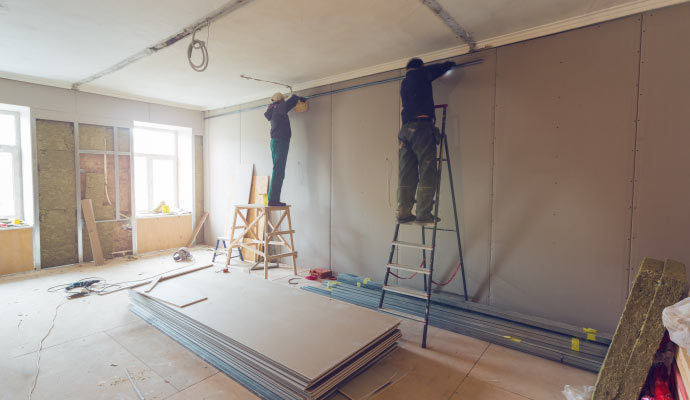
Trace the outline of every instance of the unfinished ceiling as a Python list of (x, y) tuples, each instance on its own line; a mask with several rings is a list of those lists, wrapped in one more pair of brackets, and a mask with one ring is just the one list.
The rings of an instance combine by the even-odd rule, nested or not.
[[(591, 0), (574, 2), (569, 0), (485, 0), (404, 0), (388, 1), (346, 0), (314, 1), (254, 0), (211, 23), (209, 43), (210, 64), (204, 73), (193, 72), (187, 61), (187, 47), (191, 40), (189, 36), (164, 49), (81, 86), (79, 90), (178, 105), (198, 109), (213, 109), (262, 98), (277, 90), (274, 85), (240, 79), (241, 74), (289, 83), (299, 88), (329, 83), (401, 67), (407, 58), (422, 55), (428, 60), (443, 58), (468, 52), (467, 44), (425, 3), (436, 3), (474, 38), (480, 48), (527, 39), (646, 10), (683, 2), (679, 0)], [(110, 0), (104, 1), (74, 0), (58, 2), (47, 0), (0, 0), (0, 24), (3, 28), (3, 39), (0, 44), (0, 77), (66, 87), (90, 77), (179, 32), (233, 0), (200, 0), (193, 2), (178, 0)], [(208, 32), (204, 29), (199, 36), (204, 41)]]

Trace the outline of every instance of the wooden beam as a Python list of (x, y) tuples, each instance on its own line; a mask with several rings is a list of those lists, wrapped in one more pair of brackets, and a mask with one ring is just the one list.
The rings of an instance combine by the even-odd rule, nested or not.
[(94, 261), (96, 265), (103, 265), (105, 262), (97, 229), (94, 214), (93, 207), (91, 199), (83, 199), (81, 202), (82, 205), (83, 215), (86, 225), (89, 237)]
[(187, 270), (180, 271), (170, 275), (163, 275), (146, 280), (126, 286), (121, 287), (110, 291), (104, 292), (99, 293), (99, 295), (106, 295), (111, 293), (118, 292), (122, 290), (134, 288), (146, 285), (151, 283), (159, 277), (158, 281), (164, 281), (170, 279), (193, 272), (205, 269), (214, 265), (209, 263), (208, 265), (202, 266)]
[(190, 239), (187, 244), (187, 247), (191, 247), (196, 239), (207, 218), (209, 214), (208, 212), (205, 212), (201, 218), (198, 222), (194, 230)]

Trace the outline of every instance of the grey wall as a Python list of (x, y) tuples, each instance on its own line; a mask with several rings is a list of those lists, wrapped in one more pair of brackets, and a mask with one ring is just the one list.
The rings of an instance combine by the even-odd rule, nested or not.
[[(690, 4), (455, 58), (458, 63), (482, 57), (483, 64), (452, 72), (434, 83), (436, 103), (449, 103), (447, 127), (461, 225), (469, 293), (478, 302), (611, 332), (616, 324), (641, 257), (672, 257), (690, 265), (690, 211), (690, 157), (687, 152), (690, 81), (687, 75)], [(293, 134), (284, 191), (286, 200), (292, 204), (300, 266), (331, 266), (335, 271), (355, 273), (381, 281), (393, 231), (397, 181), (397, 132), (400, 126), (399, 81), (319, 97), (310, 101), (310, 112), (292, 115)], [(261, 109), (214, 117), (232, 110), (217, 110), (207, 113), (207, 197), (211, 223), (207, 227), (207, 243), (220, 233), (225, 220), (226, 189), (220, 184), (240, 161), (256, 163), (256, 174), (270, 174), (271, 166), (267, 123)], [(439, 233), (435, 281), (445, 281), (455, 270), (458, 259), (453, 233)], [(448, 177), (444, 172), (441, 197), (441, 226), (450, 227), (452, 219)], [(319, 92), (400, 76), (402, 71), (391, 72), (313, 90)], [(421, 256), (413, 251), (401, 251), (398, 262), (417, 265)], [(402, 239), (419, 241), (420, 231), (404, 228)], [(458, 277), (443, 290), (462, 293)], [(422, 280), (399, 283), (419, 286)], [(260, 103), (239, 106), (246, 109)]]

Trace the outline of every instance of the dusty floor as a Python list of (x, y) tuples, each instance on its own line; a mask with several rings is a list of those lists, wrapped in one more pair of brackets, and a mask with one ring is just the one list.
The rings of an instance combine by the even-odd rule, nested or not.
[[(125, 374), (125, 367), (146, 399), (236, 399), (255, 398), (251, 393), (128, 311), (127, 291), (66, 301), (63, 294), (46, 292), (49, 287), (88, 277), (100, 277), (112, 282), (137, 279), (177, 267), (167, 251), (145, 256), (134, 261), (114, 260), (101, 267), (87, 266), (59, 268), (0, 278), (0, 399), (27, 399), (35, 375), (39, 344), (49, 328), (59, 305), (54, 327), (44, 343), (40, 363), (40, 372), (32, 399), (138, 399)], [(561, 393), (564, 385), (594, 385), (594, 374), (471, 338), (430, 327), (428, 349), (420, 349), (421, 324), (404, 320), (401, 348), (383, 362), (392, 364), (406, 373), (404, 377), (378, 395), (376, 399), (429, 399), (476, 400), (565, 399)], [(270, 269), (270, 279), (285, 284), (291, 275), (291, 268)], [(212, 253), (208, 249), (198, 248), (193, 251), (197, 265), (209, 264)], [(219, 265), (198, 273), (216, 273)], [(263, 278), (263, 271), (253, 271), (252, 275)], [(231, 273), (246, 273), (244, 269), (233, 269)]]

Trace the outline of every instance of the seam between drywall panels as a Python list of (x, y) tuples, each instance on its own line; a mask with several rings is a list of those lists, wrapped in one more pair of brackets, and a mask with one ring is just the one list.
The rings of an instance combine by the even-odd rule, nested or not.
[(489, 217), (490, 221), (489, 228), (489, 246), (488, 279), (487, 292), (488, 290), (488, 304), (492, 304), (491, 292), (492, 280), (492, 269), (494, 246), (494, 227), (495, 187), (495, 171), (496, 149), (496, 122), (498, 105), (497, 100), (498, 63), (499, 52), (496, 48), (494, 59), (494, 83), (493, 104), (492, 133), (492, 145), (491, 168), (491, 183), (490, 206)]
[(635, 215), (636, 203), (637, 159), (639, 151), (638, 146), (639, 121), (640, 111), (640, 96), (642, 95), (640, 85), (641, 79), (642, 53), (644, 25), (644, 15), (640, 13), (639, 35), (637, 63), (636, 107), (635, 111), (634, 128), (633, 146), (631, 190), (630, 207), (630, 216), (628, 242), (627, 279), (625, 288), (623, 302), (626, 299), (630, 288), (632, 276), (632, 263), (633, 241), (635, 237), (634, 232)]

